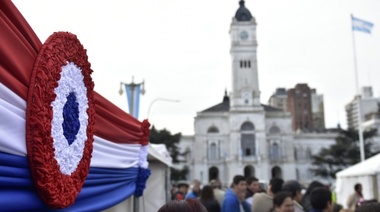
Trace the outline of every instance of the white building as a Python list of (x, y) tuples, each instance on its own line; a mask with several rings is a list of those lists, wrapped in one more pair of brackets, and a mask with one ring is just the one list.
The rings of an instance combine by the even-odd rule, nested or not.
[(369, 114), (378, 112), (378, 108), (380, 103), (380, 98), (374, 98), (372, 94), (372, 88), (370, 87), (363, 87), (362, 90), (362, 95), (360, 96), (355, 96), (353, 100), (345, 106), (346, 111), (348, 128), (358, 130), (358, 103), (360, 98), (360, 116), (362, 124), (367, 120), (366, 115)]
[(292, 130), (290, 113), (270, 106), (261, 104), (258, 78), (257, 55), (256, 23), (255, 19), (244, 5), (244, 1), (239, 1), (240, 6), (233, 18), (230, 29), (232, 70), (232, 90), (229, 95), (225, 92), (222, 102), (202, 111), (198, 112), (194, 122), (195, 130), (195, 136), (184, 136), (180, 143), (182, 151), (190, 150), (186, 164), (190, 169), (189, 180), (198, 179), (204, 184), (208, 183), (211, 179), (220, 179), (225, 186), (229, 185), (235, 175), (255, 176), (261, 180), (268, 181), (273, 177), (280, 177), (284, 179), (296, 179), (302, 182), (309, 182), (313, 179), (307, 174), (311, 157), (296, 161), (295, 150), (309, 148), (313, 151), (334, 143), (334, 136), (325, 137), (297, 135), (295, 140), (295, 134)]

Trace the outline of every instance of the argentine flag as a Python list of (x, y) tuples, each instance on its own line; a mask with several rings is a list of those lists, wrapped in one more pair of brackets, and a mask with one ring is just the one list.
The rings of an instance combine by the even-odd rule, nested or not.
[(355, 31), (360, 31), (371, 34), (371, 30), (374, 25), (373, 23), (359, 19), (351, 15), (352, 21), (352, 30)]

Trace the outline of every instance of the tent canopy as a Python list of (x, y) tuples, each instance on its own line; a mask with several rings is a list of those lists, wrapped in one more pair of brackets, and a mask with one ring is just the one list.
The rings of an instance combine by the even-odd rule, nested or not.
[(157, 160), (165, 164), (170, 167), (172, 166), (172, 159), (165, 145), (163, 144), (150, 144), (148, 150), (148, 159), (152, 160)]
[(375, 174), (380, 172), (380, 154), (378, 154), (362, 162), (356, 164), (346, 169), (341, 171), (336, 174), (337, 178), (342, 177), (350, 177), (366, 175), (375, 175)]

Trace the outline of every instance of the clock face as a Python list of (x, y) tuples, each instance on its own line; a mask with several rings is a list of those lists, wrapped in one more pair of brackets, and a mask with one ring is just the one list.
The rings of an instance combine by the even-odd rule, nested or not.
[(243, 40), (246, 40), (248, 37), (248, 32), (244, 31), (243, 30), (240, 34), (240, 38)]

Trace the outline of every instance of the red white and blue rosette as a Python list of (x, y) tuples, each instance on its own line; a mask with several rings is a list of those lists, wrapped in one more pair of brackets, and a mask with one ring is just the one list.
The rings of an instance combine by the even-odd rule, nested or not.
[(34, 64), (31, 76), (27, 99), (26, 122), (26, 133), (27, 151), (31, 175), (38, 193), (42, 200), (49, 206), (55, 208), (64, 208), (72, 205), (81, 190), (89, 171), (94, 138), (94, 119), (95, 115), (93, 91), (94, 85), (91, 76), (92, 72), (85, 49), (75, 35), (67, 32), (56, 32), (49, 37), (40, 50)]

